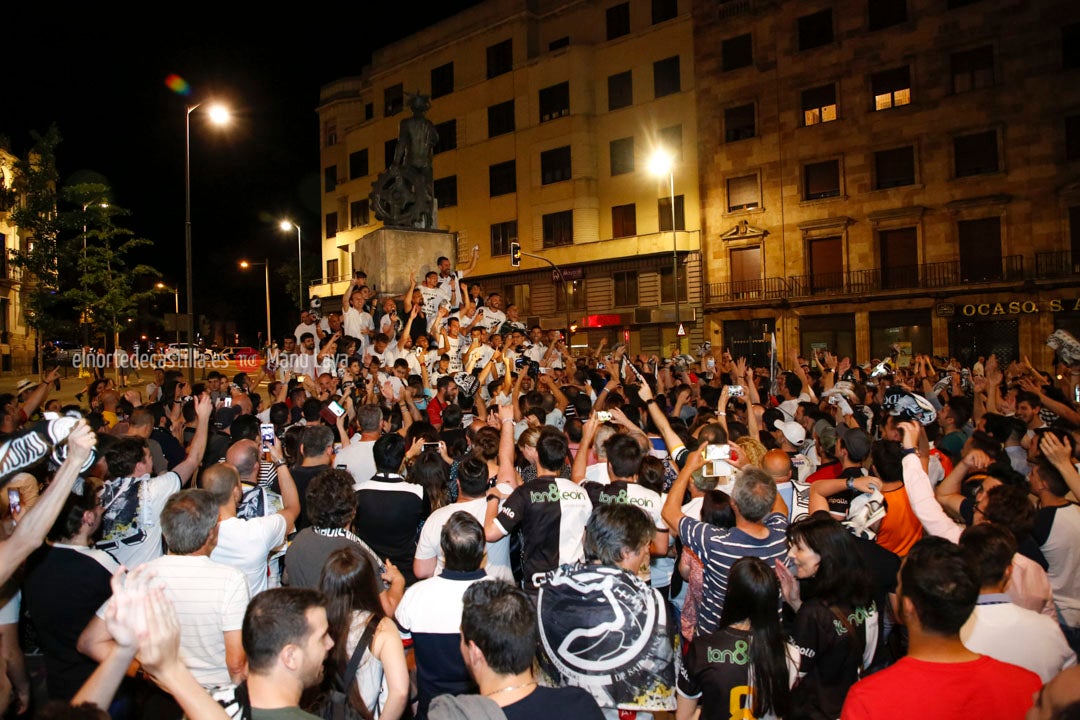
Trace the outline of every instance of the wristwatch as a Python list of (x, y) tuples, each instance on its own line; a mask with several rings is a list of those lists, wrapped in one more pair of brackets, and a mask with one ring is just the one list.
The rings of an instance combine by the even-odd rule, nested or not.
[(852, 491), (856, 490), (854, 483), (854, 478), (850, 477), (846, 479), (846, 485), (847, 489)]

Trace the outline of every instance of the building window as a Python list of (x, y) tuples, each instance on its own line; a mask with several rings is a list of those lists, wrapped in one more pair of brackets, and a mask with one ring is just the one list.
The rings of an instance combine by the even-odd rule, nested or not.
[(384, 116), (389, 117), (397, 114), (403, 110), (404, 102), (403, 83), (399, 83), (384, 90)]
[(550, 150), (541, 153), (541, 166), (542, 184), (546, 185), (571, 179), (571, 146), (564, 146)]
[(617, 238), (634, 236), (637, 234), (636, 225), (636, 208), (634, 203), (612, 207), (612, 237)]
[(7, 235), (0, 233), (0, 278), (6, 278), (10, 277), (8, 240)]
[(731, 290), (734, 298), (748, 298), (759, 296), (762, 288), (762, 263), (760, 246), (736, 248), (731, 249), (729, 262), (732, 286)]
[(607, 8), (606, 15), (606, 22), (607, 40), (612, 40), (630, 33), (630, 5), (628, 1), (620, 4)]
[(338, 217), (336, 212), (325, 214), (325, 234), (327, 238), (335, 237), (338, 231)]
[[(668, 232), (672, 231), (672, 209), (670, 196), (666, 196), (658, 199), (658, 206), (659, 232)], [(679, 231), (685, 231), (685, 222), (684, 199), (684, 195), (677, 195), (675, 198), (675, 229)]]
[(1062, 27), (1061, 35), (1062, 41), (1062, 67), (1065, 69), (1080, 68), (1080, 22), (1066, 25)]
[(437, 200), (439, 209), (453, 207), (457, 205), (457, 177), (456, 175), (434, 180), (433, 188), (435, 199)]
[(638, 273), (635, 271), (620, 271), (612, 274), (614, 295), (613, 302), (613, 307), (629, 307), (638, 305)]
[(999, 162), (996, 130), (991, 130), (954, 138), (955, 177), (964, 177), (995, 172), (999, 169)]
[(384, 152), (385, 168), (388, 168), (392, 166), (395, 157), (397, 145), (397, 138), (395, 138), (384, 142)]
[(570, 111), (570, 105), (569, 82), (564, 82), (540, 90), (539, 96), (540, 116), (540, 123), (568, 115)]
[(683, 146), (682, 139), (682, 124), (662, 128), (659, 133), (659, 138), (660, 144), (666, 151), (672, 155), (673, 159), (677, 162), (682, 160), (682, 150)]
[(350, 179), (355, 179), (367, 176), (369, 173), (368, 152), (366, 148), (349, 154), (349, 173)]
[[(675, 301), (674, 283), (672, 282), (675, 270), (669, 263), (668, 265), (660, 267), (661, 303), (670, 303)], [(685, 265), (679, 268), (678, 277), (678, 293), (680, 302), (687, 302), (687, 274)]]
[(560, 284), (555, 293), (556, 301), (556, 310), (565, 312), (567, 309), (567, 300), (569, 300), (569, 309), (574, 310), (583, 310), (587, 307), (586, 286), (586, 279), (578, 280), (567, 280)]
[(351, 227), (367, 226), (370, 222), (369, 211), (369, 200), (365, 198), (364, 200), (353, 201), (350, 205), (350, 221)]
[(542, 215), (543, 247), (551, 247), (573, 244), (573, 210), (568, 210), (560, 212)]
[(336, 165), (324, 168), (324, 180), (325, 192), (329, 193), (336, 189), (337, 181), (337, 170)]
[(657, 98), (680, 92), (681, 88), (680, 69), (680, 60), (678, 55), (666, 59), (654, 62), (654, 96)]
[(434, 125), (438, 136), (438, 141), (433, 149), (433, 154), (438, 154), (450, 150), (456, 149), (457, 145), (456, 140), (456, 118)]
[(834, 121), (837, 117), (836, 83), (829, 84), (805, 90), (801, 92), (801, 104), (804, 126), (809, 126)]
[(893, 289), (907, 287), (917, 287), (918, 281), (917, 230), (913, 227), (878, 231), (879, 241), (882, 284), (885, 289)]
[(658, 24), (677, 17), (678, 12), (678, 4), (677, 0), (652, 0), (652, 24)]
[(490, 196), (493, 197), (504, 195), (516, 192), (516, 160), (511, 160), (502, 163), (494, 164), (489, 167), (489, 182)]
[(755, 112), (754, 103), (743, 105), (724, 110), (725, 128), (725, 142), (732, 142), (755, 137)]
[(1001, 279), (1003, 268), (1002, 257), (1000, 217), (992, 217), (965, 221), (958, 221), (957, 226), (959, 245), (961, 279), (966, 282), (989, 281)]
[(823, 46), (832, 43), (834, 39), (832, 13), (831, 9), (827, 9), (801, 17), (797, 20), (798, 50), (803, 51)]
[(503, 289), (503, 294), (507, 307), (512, 305), (517, 307), (521, 315), (526, 315), (531, 312), (531, 288), (529, 284), (515, 284), (511, 285), (505, 285)]
[(992, 46), (985, 46), (966, 51), (951, 54), (952, 86), (953, 93), (960, 93), (975, 89), (993, 86), (994, 80), (994, 55)]
[(749, 66), (753, 64), (752, 43), (752, 36), (750, 33), (723, 40), (721, 51), (723, 71), (729, 71)]
[(431, 98), (434, 99), (452, 93), (454, 89), (454, 68), (453, 61), (435, 68), (431, 69)]
[(374, 119), (374, 104), (369, 102), (365, 104), (364, 109), (365, 117), (365, 121)]
[(915, 158), (913, 145), (874, 153), (875, 189), (884, 189), (915, 184)]
[(339, 270), (339, 259), (331, 259), (326, 261), (326, 279), (331, 282), (338, 278)]
[(868, 30), (876, 30), (904, 23), (907, 19), (907, 0), (868, 0)]
[(840, 168), (838, 159), (834, 159), (815, 163), (805, 164), (804, 169), (804, 200), (814, 200), (840, 196)]
[(874, 110), (878, 111), (910, 104), (911, 96), (910, 67), (906, 66), (873, 74), (871, 78), (871, 87), (874, 100)]
[(570, 36), (564, 36), (555, 40), (554, 40), (549, 43), (549, 52), (552, 52), (561, 49), (570, 45)]
[(512, 39), (508, 39), (504, 41), (488, 47), (486, 51), (487, 57), (487, 78), (490, 79), (500, 75), (511, 71), (513, 63), (512, 44)]
[(610, 174), (613, 176), (621, 174), (630, 173), (634, 171), (634, 140), (632, 136), (611, 141), (609, 146), (610, 164)]
[(761, 204), (760, 189), (757, 173), (743, 176), (731, 178), (727, 181), (728, 205), (728, 211), (732, 212), (759, 208)]
[(615, 75), (608, 76), (608, 107), (609, 111), (630, 106), (632, 103), (632, 72), (629, 70)]
[(491, 256), (504, 256), (510, 254), (510, 243), (517, 240), (518, 235), (517, 228), (517, 221), (513, 220), (490, 225), (491, 243)]
[(505, 102), (494, 105), (488, 107), (488, 126), (489, 138), (515, 131), (515, 118), (514, 101), (510, 100)]
[(1080, 159), (1080, 115), (1065, 117), (1066, 160), (1075, 160)]
[(328, 120), (324, 125), (324, 146), (329, 147), (337, 144), (336, 127), (336, 120)]

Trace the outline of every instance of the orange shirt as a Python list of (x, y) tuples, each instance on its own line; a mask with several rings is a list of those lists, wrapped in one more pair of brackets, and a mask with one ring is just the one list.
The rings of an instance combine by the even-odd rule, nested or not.
[(913, 545), (923, 536), (923, 527), (912, 509), (905, 488), (901, 485), (894, 490), (883, 492), (887, 507), (886, 515), (882, 520), (877, 535), (877, 543), (901, 557), (905, 556)]

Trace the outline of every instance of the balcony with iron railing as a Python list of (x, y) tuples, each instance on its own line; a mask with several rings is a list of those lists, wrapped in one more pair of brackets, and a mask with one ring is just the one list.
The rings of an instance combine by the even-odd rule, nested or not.
[(1080, 256), (1069, 251), (1062, 251), (1058, 252), (1051, 252), (1035, 253), (1035, 279), (1045, 279), (1066, 278), (1080, 276)]

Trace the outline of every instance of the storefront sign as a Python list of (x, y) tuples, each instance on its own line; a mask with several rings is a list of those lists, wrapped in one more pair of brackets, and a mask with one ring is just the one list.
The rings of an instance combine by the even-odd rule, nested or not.
[(956, 312), (956, 308), (954, 303), (939, 303), (936, 307), (936, 313), (938, 317), (950, 317), (954, 316)]
[[(574, 281), (584, 279), (584, 268), (581, 266), (575, 266), (563, 268), (561, 270), (563, 280), (568, 281)], [(553, 282), (559, 282), (558, 272), (552, 270)]]
[(1044, 312), (1080, 311), (1080, 297), (1074, 300), (1064, 299), (1052, 299), (1039, 302), (1033, 301), (1013, 301), (1002, 303), (990, 303), (968, 304), (963, 305), (961, 309), (962, 315), (967, 317), (978, 316), (994, 316), (1028, 314)]

